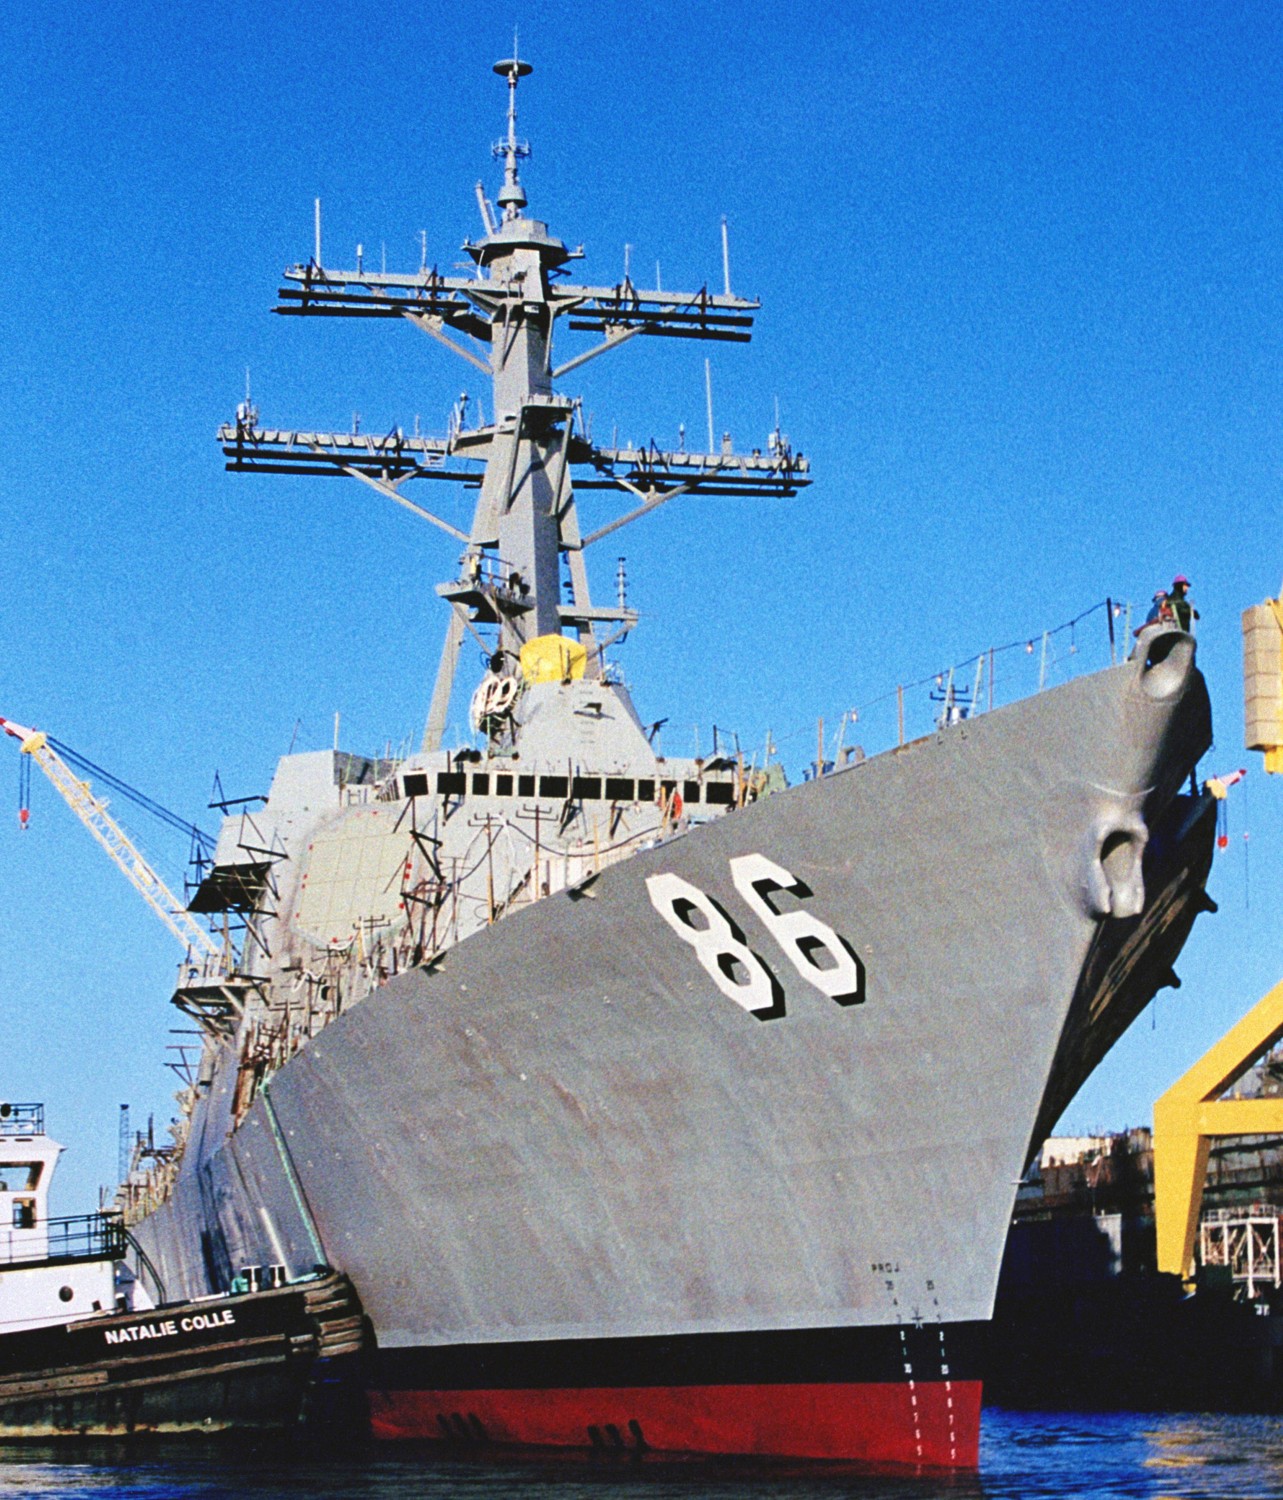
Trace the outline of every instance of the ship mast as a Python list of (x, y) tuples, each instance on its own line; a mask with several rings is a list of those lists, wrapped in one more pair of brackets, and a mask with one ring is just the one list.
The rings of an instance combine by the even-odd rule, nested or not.
[[(577, 285), (565, 279), (566, 262), (582, 258), (530, 215), (519, 166), (531, 150), (516, 134), (518, 83), (533, 70), (515, 55), (493, 66), (508, 84), (507, 133), (492, 149), (505, 171), (495, 210), (476, 188), (486, 234), (462, 247), (477, 265), (474, 276), (444, 276), (424, 265), (413, 275), (351, 270), (325, 268), (318, 252), (309, 262), (287, 269), (276, 312), (286, 315), (405, 318), (485, 374), (491, 383), (491, 421), (468, 429), (463, 405), (444, 439), (406, 435), (399, 427), (385, 436), (264, 429), (248, 397), (219, 435), (229, 470), (354, 476), (465, 543), (460, 575), (437, 588), (452, 610), (425, 731), (424, 750), (440, 746), (464, 633), (486, 624), (498, 629), (497, 671), (511, 670), (526, 642), (572, 629), (587, 651), (587, 675), (600, 675), (603, 649), (637, 621), (627, 607), (599, 608), (591, 603), (583, 552), (594, 542), (684, 493), (789, 497), (809, 481), (807, 463), (776, 430), (765, 453), (736, 454), (725, 438), (720, 452), (598, 447), (583, 432), (579, 402), (553, 389), (573, 368), (640, 335), (747, 342), (759, 303), (732, 294), (727, 269), (721, 293), (638, 289), (627, 274), (614, 286)], [(449, 479), (480, 488), (468, 534), (402, 493), (413, 479)], [(617, 490), (636, 501), (632, 509), (585, 536), (580, 533), (574, 490)], [(554, 329), (560, 317), (572, 331), (600, 334), (599, 341), (557, 367), (552, 359)], [(562, 557), (569, 575), (570, 603), (562, 603)], [(614, 634), (599, 642), (597, 627), (614, 627)]]

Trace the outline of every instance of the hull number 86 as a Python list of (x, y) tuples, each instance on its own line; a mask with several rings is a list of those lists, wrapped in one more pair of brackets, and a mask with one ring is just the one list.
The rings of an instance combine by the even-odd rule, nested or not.
[[(848, 1007), (864, 1000), (864, 965), (847, 940), (805, 909), (811, 890), (787, 870), (758, 853), (731, 859), (730, 870), (736, 891), (802, 979), (835, 1003)], [(646, 883), (652, 905), (677, 936), (692, 948), (699, 962), (724, 995), (762, 1021), (785, 1015), (784, 989), (766, 961), (750, 947), (744, 932), (721, 904), (679, 876), (669, 873), (648, 876)]]

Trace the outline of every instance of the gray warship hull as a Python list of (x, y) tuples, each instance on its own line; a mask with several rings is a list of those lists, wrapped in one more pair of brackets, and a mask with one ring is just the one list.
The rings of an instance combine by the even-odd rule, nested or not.
[[(471, 270), (390, 272), (323, 265), (318, 227), (314, 256), (287, 269), (277, 312), (412, 324), (485, 375), (487, 402), (458, 399), (444, 435), (329, 433), (264, 426), (248, 394), (219, 435), (229, 470), (354, 477), (460, 542), (457, 572), (436, 587), (450, 614), (420, 751), (383, 761), (327, 750), (284, 757), (265, 799), (226, 805), (223, 829), (187, 910), (219, 918), (220, 942), (197, 932), (174, 999), (206, 1036), (170, 1151), (123, 1196), (137, 1242), (170, 1297), (226, 1288), (241, 1266), (275, 1263), (287, 1279), (321, 1262), (349, 1274), (375, 1331), (368, 1400), (382, 1437), (965, 1465), (977, 1461), (982, 1355), (1015, 1188), (1032, 1146), (1171, 969), (1204, 897), (1215, 824), (1207, 800), (1181, 790), (1211, 738), (1208, 703), (1189, 634), (1145, 627), (1129, 660), (1009, 706), (979, 714), (984, 658), (962, 694), (950, 672), (938, 733), (858, 764), (828, 765), (822, 733), (813, 778), (789, 790), (771, 751), (671, 757), (638, 715), (611, 650), (638, 626), (621, 560), (612, 604), (593, 603), (585, 550), (682, 495), (789, 498), (810, 482), (810, 465), (776, 424), (763, 447), (740, 453), (710, 425), (708, 449), (595, 445), (582, 400), (559, 384), (583, 364), (643, 336), (744, 344), (759, 304), (733, 292), (726, 240), (719, 292), (572, 281), (574, 250), (528, 212), (515, 100), (531, 65), (514, 56), (494, 65), (509, 91), (502, 183), (493, 206), (478, 187), (483, 237), (463, 243)], [(485, 652), (466, 743), (443, 750), (461, 651), (469, 636)], [(472, 485), (477, 497), (468, 532), (405, 495), (408, 483)], [(575, 489), (612, 492), (628, 509), (593, 528), (581, 524)], [(561, 331), (599, 340), (557, 363)]]
[[(166, 1201), (133, 1229), (172, 1297), (216, 1290), (244, 1263), (336, 1264), (351, 1277), (375, 1331), (371, 1408), (380, 1435), (967, 1465), (977, 1460), (982, 1334), (990, 1314), (1016, 1185), (1033, 1145), (1111, 1043), (1164, 982), (1200, 905), (1214, 837), (1207, 801), (1181, 791), (1211, 737), (1207, 697), (1187, 635), (1146, 632), (1133, 659), (684, 830), (500, 919), (377, 988), (326, 1026), (266, 1081), (236, 1125), (237, 1054), (224, 1047), (202, 1081), (183, 1158)], [(807, 964), (780, 922), (799, 910), (841, 944)], [(830, 999), (828, 975), (853, 959), (860, 982)], [(470, 799), (437, 799), (446, 818), (467, 816)], [(745, 886), (764, 859), (781, 879)]]

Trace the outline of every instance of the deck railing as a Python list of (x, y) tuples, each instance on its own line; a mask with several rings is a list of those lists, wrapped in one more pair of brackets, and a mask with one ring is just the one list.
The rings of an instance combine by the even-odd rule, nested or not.
[(26, 1263), (118, 1258), (124, 1255), (126, 1247), (125, 1230), (119, 1217), (97, 1214), (48, 1219), (28, 1229), (0, 1230), (0, 1266)]
[(802, 775), (808, 777), (913, 740), (1125, 660), (1135, 644), (1134, 633), (1139, 624), (1128, 602), (1107, 597), (1057, 626), (977, 652), (965, 660), (892, 687), (857, 705), (818, 722), (815, 728), (776, 737), (772, 749), (789, 764), (792, 780), (799, 750), (809, 754)]
[(0, 1104), (0, 1136), (31, 1136), (44, 1134), (44, 1103), (13, 1103), (5, 1102)]
[(959, 662), (886, 688), (872, 697), (825, 715), (808, 726), (784, 730), (772, 725), (766, 745), (741, 744), (738, 736), (716, 726), (681, 733), (671, 727), (651, 740), (656, 749), (672, 758), (724, 756), (756, 772), (769, 762), (783, 762), (790, 782), (821, 775), (850, 762), (915, 740), (941, 729), (1124, 661), (1131, 654), (1142, 618), (1126, 600), (1104, 598), (1063, 623), (980, 651)]

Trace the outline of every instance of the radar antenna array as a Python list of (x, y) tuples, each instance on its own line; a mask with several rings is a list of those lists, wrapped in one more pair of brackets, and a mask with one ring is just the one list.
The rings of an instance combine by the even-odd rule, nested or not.
[[(485, 374), (492, 384), (491, 421), (469, 428), (453, 421), (444, 437), (409, 436), (399, 427), (385, 435), (267, 428), (248, 399), (218, 434), (229, 471), (354, 477), (466, 544), (459, 575), (436, 590), (453, 608), (423, 743), (427, 751), (439, 747), (463, 633), (485, 624), (499, 627), (499, 648), (515, 657), (526, 640), (571, 629), (587, 650), (587, 675), (600, 676), (604, 647), (636, 625), (637, 615), (625, 606), (598, 609), (591, 602), (583, 553), (592, 544), (680, 495), (790, 497), (809, 482), (809, 464), (775, 428), (765, 452), (737, 453), (726, 436), (719, 451), (700, 453), (650, 445), (598, 447), (583, 430), (579, 402), (556, 391), (555, 384), (579, 366), (640, 336), (747, 343), (759, 302), (732, 294), (723, 222), (723, 292), (652, 289), (636, 288), (628, 274), (616, 285), (575, 284), (566, 278), (566, 263), (581, 258), (530, 215), (518, 168), (530, 147), (516, 135), (516, 86), (533, 71), (516, 51), (493, 67), (509, 86), (507, 134), (493, 149), (505, 165), (498, 224), (478, 184), (486, 234), (463, 247), (477, 267), (472, 276), (446, 275), (424, 263), (412, 274), (324, 267), (318, 255), (287, 270), (275, 312), (286, 316), (400, 319), (410, 322)], [(447, 479), (477, 491), (472, 523), (467, 533), (402, 493), (409, 480)], [(582, 535), (574, 490), (615, 491), (635, 502), (626, 513)], [(557, 366), (551, 356), (559, 319), (573, 332), (597, 333), (599, 341)], [(570, 601), (562, 603), (562, 566), (569, 575)], [(607, 641), (596, 637), (600, 626), (614, 627)]]

